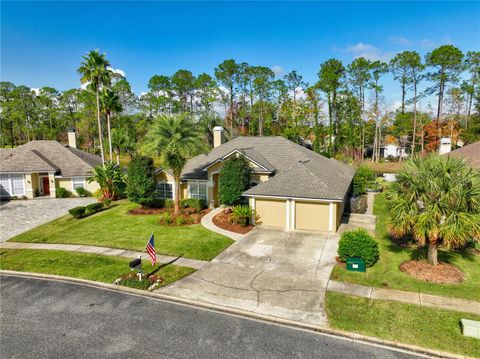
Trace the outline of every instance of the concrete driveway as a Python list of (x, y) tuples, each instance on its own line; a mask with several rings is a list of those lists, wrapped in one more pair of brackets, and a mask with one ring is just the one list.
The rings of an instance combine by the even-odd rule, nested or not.
[(0, 242), (5, 241), (17, 235), (40, 225), (67, 214), (69, 209), (78, 206), (83, 206), (97, 201), (95, 198), (68, 198), (64, 199), (44, 198), (37, 198), (30, 200), (15, 200), (7, 202), (2, 202), (0, 208)]
[(335, 261), (338, 238), (337, 234), (297, 232), (291, 232), (257, 227), (253, 232), (234, 244), (211, 262), (193, 274), (169, 286), (159, 289), (159, 292), (174, 296), (243, 310), (290, 320), (326, 326), (327, 322), (324, 310), (324, 296), (329, 277)]

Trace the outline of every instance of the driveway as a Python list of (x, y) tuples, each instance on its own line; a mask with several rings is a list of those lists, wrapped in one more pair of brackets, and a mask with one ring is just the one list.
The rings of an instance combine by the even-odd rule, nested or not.
[(38, 198), (30, 200), (14, 200), (7, 202), (2, 202), (0, 209), (0, 242), (5, 241), (17, 235), (40, 225), (67, 214), (69, 209), (78, 206), (83, 206), (96, 201), (96, 198), (69, 198), (65, 199), (43, 198)]
[(329, 277), (335, 262), (336, 250), (338, 243), (338, 236), (334, 234), (306, 232), (291, 232), (257, 227), (253, 232), (235, 243), (219, 256), (193, 274), (158, 291), (162, 293), (192, 300), (229, 307), (290, 320), (326, 326), (327, 322), (324, 310), (324, 296)]

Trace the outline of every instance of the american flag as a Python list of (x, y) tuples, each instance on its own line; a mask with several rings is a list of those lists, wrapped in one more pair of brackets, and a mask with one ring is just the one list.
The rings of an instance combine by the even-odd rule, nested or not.
[(154, 266), (156, 262), (156, 255), (154, 241), (154, 237), (153, 233), (152, 233), (148, 242), (146, 246), (146, 250), (149, 255), (151, 260), (152, 266)]

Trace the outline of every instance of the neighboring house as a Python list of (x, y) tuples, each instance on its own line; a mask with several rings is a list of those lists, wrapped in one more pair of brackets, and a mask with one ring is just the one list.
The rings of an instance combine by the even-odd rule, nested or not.
[(75, 189), (81, 186), (92, 193), (100, 187), (96, 182), (88, 183), (87, 178), (91, 176), (93, 168), (101, 163), (101, 157), (87, 153), (76, 148), (75, 134), (72, 130), (69, 134), (69, 145), (65, 146), (56, 141), (40, 140), (34, 140), (13, 149), (0, 149), (0, 197), (24, 196), (31, 198), (39, 196), (46, 196), (55, 197), (56, 189), (62, 187), (76, 194)]
[[(252, 166), (251, 188), (244, 192), (244, 196), (248, 197), (250, 205), (255, 209), (260, 218), (262, 225), (283, 228), (289, 230), (293, 229), (327, 231), (337, 231), (355, 171), (352, 167), (335, 160), (326, 158), (282, 137), (238, 137), (224, 144), (223, 128), (216, 127), (214, 133), (214, 149), (207, 155), (201, 155), (189, 160), (182, 174), (181, 193), (182, 198), (202, 198), (215, 207), (219, 205), (218, 192), (218, 183), (219, 173), (224, 161), (231, 156), (245, 156)], [(173, 175), (167, 170), (161, 169), (157, 175), (157, 183), (163, 198), (172, 198), (174, 191)]]
[(451, 152), (452, 148), (452, 142), (451, 138), (442, 138), (440, 139), (439, 154), (442, 155)]
[(392, 158), (399, 158), (400, 156), (403, 158), (408, 157), (408, 154), (405, 147), (399, 146), (395, 144), (389, 144), (380, 148), (380, 157), (387, 158), (391, 157)]
[(472, 167), (480, 170), (480, 141), (467, 145), (448, 153), (448, 156), (454, 156), (464, 158), (470, 165)]

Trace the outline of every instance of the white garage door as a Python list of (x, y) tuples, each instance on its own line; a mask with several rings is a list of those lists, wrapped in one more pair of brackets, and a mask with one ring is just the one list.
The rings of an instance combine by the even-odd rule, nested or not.
[(23, 174), (0, 174), (0, 196), (3, 197), (21, 196), (25, 195), (25, 183)]

